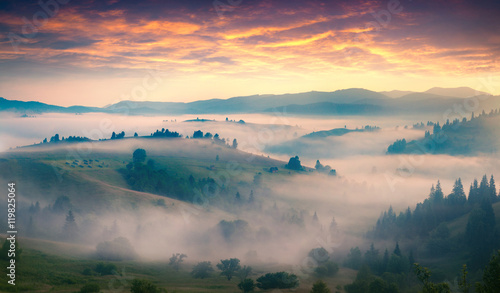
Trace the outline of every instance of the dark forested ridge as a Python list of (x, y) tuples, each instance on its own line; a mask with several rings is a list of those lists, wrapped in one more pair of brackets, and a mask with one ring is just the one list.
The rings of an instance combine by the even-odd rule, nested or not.
[[(366, 236), (367, 241), (372, 243), (364, 253), (359, 247), (352, 247), (343, 264), (343, 266), (358, 270), (357, 277), (352, 284), (345, 286), (347, 293), (376, 292), (456, 292), (496, 292), (493, 288), (500, 283), (500, 229), (499, 221), (500, 207), (500, 196), (497, 192), (494, 178), (484, 175), (481, 181), (475, 180), (470, 186), (467, 196), (460, 178), (455, 181), (452, 191), (446, 196), (439, 182), (433, 186), (427, 199), (417, 204), (414, 209), (408, 208), (398, 213), (391, 207), (382, 213), (375, 226)], [(379, 248), (385, 248), (383, 253)], [(423, 267), (420, 263), (431, 268)], [(492, 274), (497, 276), (492, 278)]]
[(485, 174), (481, 181), (475, 180), (470, 186), (467, 197), (461, 179), (456, 180), (451, 192), (446, 197), (440, 183), (432, 187), (428, 198), (423, 203), (418, 203), (413, 210), (409, 208), (397, 214), (391, 207), (381, 215), (372, 231), (367, 236), (375, 240), (390, 239), (423, 244), (414, 251), (424, 258), (454, 256), (460, 255), (472, 268), (476, 269), (484, 266), (493, 250), (500, 248), (500, 226), (498, 222), (498, 212), (500, 208), (500, 198), (497, 193), (495, 181), (492, 175), (489, 179)]
[[(451, 122), (448, 119), (445, 124), (441, 126), (439, 122), (435, 123), (428, 121), (427, 126), (433, 129), (425, 131), (425, 136), (420, 139), (408, 142), (404, 139), (399, 139), (388, 147), (387, 154), (410, 154), (439, 154), (462, 155), (468, 155), (480, 153), (493, 153), (499, 149), (494, 127), (499, 124), (500, 118), (500, 113), (498, 108), (487, 113), (483, 111), (479, 116), (474, 116), (473, 112), (469, 121), (465, 118), (460, 119), (456, 119)], [(422, 129), (426, 127), (423, 123), (414, 125), (414, 128)]]

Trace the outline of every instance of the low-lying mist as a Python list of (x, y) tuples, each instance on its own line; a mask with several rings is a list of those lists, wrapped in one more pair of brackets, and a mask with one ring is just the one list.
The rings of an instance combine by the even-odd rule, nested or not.
[[(165, 157), (195, 160), (205, 168), (220, 154), (220, 162), (236, 162), (240, 164), (253, 164), (258, 161), (263, 183), (257, 184), (233, 174), (225, 183), (235, 185), (241, 195), (242, 203), (230, 207), (197, 202), (184, 202), (161, 196), (128, 190), (118, 170), (125, 167), (128, 161), (117, 160), (112, 167), (116, 172), (106, 182), (99, 173), (86, 182), (91, 188), (83, 185), (67, 190), (73, 204), (54, 213), (54, 206), (61, 192), (39, 182), (22, 185), (30, 178), (2, 176), (0, 184), (13, 179), (20, 185), (19, 198), (23, 207), (19, 216), (23, 218), (25, 236), (65, 241), (63, 231), (69, 208), (73, 211), (79, 233), (77, 239), (71, 239), (91, 248), (121, 236), (129, 240), (140, 260), (167, 260), (174, 253), (186, 253), (190, 262), (237, 257), (244, 263), (272, 263), (302, 265), (307, 259), (307, 254), (312, 248), (323, 247), (333, 253), (334, 258), (341, 259), (351, 246), (359, 245), (364, 234), (373, 227), (379, 215), (391, 205), (397, 213), (427, 198), (431, 186), (440, 181), (445, 194), (450, 192), (455, 179), (460, 177), (465, 184), (484, 174), (500, 174), (500, 159), (498, 155), (462, 157), (443, 155), (385, 155), (386, 147), (397, 138), (413, 139), (423, 136), (423, 131), (395, 127), (410, 124), (409, 118), (397, 120), (380, 117), (370, 121), (365, 118), (320, 119), (316, 118), (279, 117), (270, 115), (229, 115), (227, 123), (222, 115), (199, 117), (216, 121), (181, 122), (198, 117), (192, 115), (177, 117), (147, 117), (94, 114), (77, 115), (49, 114), (33, 118), (16, 118), (1, 116), (2, 124), (9, 119), (11, 127), (1, 129), (2, 149), (18, 145), (38, 142), (57, 133), (61, 136), (84, 136), (94, 139), (110, 138), (112, 132), (125, 131), (128, 137), (137, 132), (139, 136), (146, 136), (158, 129), (167, 128), (189, 137), (197, 130), (219, 134), (228, 140), (238, 139), (238, 149), (251, 153), (242, 153), (224, 146), (215, 146), (206, 141), (179, 139), (170, 140), (132, 139), (65, 145), (46, 145), (38, 147), (16, 149), (13, 153), (53, 166), (44, 154), (55, 153), (63, 160), (71, 161), (77, 158), (110, 157), (126, 154), (129, 159), (136, 148), (144, 148), (151, 158), (160, 162)], [(282, 172), (290, 156), (299, 155), (303, 165), (313, 168), (318, 160), (336, 170), (338, 176), (331, 176), (310, 170), (287, 174), (272, 174), (265, 168), (277, 166)], [(346, 127), (352, 129), (366, 125), (381, 126), (382, 130), (313, 140), (296, 140), (301, 136), (315, 131)], [(61, 185), (71, 182), (72, 171), (61, 171)], [(35, 213), (30, 210), (30, 205), (38, 201), (41, 208)], [(286, 152), (268, 153), (271, 148), (285, 148)], [(34, 224), (41, 234), (27, 234)], [(208, 177), (217, 178), (219, 170), (208, 172)], [(99, 207), (92, 210), (82, 203), (86, 201)], [(282, 161), (266, 160), (268, 155)], [(66, 170), (58, 164), (54, 170)], [(11, 152), (1, 154), (8, 159)], [(251, 193), (256, 199), (250, 204)], [(110, 204), (111, 199), (121, 204)]]

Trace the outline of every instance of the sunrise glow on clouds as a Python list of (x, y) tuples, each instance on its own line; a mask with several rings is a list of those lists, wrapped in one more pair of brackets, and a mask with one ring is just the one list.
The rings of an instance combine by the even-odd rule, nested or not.
[[(500, 48), (500, 5), (489, 1), (394, 1), (360, 1), (354, 0), (332, 1), (230, 1), (236, 5), (216, 6), (212, 1), (62, 1), (55, 16), (42, 20), (32, 36), (23, 35), (23, 18), (33, 24), (33, 15), (43, 10), (36, 1), (3, 1), (0, 7), (0, 96), (10, 99), (33, 100), (64, 105), (80, 104), (102, 106), (134, 95), (142, 100), (187, 101), (255, 94), (300, 92), (313, 90), (330, 91), (344, 88), (359, 87), (375, 90), (425, 90), (434, 86), (469, 86), (477, 89), (482, 79), (498, 75)], [(142, 84), (152, 70), (159, 81), (139, 96), (133, 93), (134, 88)], [(16, 50), (11, 41), (14, 35), (21, 37)], [(500, 95), (500, 88), (483, 88), (482, 89)]]

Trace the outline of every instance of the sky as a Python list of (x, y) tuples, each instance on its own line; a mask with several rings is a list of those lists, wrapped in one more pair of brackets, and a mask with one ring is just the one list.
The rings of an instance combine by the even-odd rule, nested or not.
[(500, 2), (455, 0), (449, 1), (390, 0), (374, 1), (350, 0), (331, 1), (261, 0), (136, 1), (128, 0), (1, 0), (0, 5), (0, 97), (27, 101), (33, 100), (66, 106), (73, 105), (102, 106), (125, 100), (175, 101), (180, 102), (258, 94), (277, 94), (315, 91), (331, 91), (348, 88), (364, 88), (376, 91), (401, 90), (424, 91), (434, 86), (447, 87), (465, 86), (499, 95), (500, 87), (486, 81), (498, 78), (500, 47)]

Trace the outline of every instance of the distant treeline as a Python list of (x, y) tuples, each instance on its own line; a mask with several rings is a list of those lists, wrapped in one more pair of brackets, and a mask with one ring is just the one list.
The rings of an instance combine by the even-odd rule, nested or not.
[(439, 122), (427, 122), (427, 126), (423, 122), (412, 125), (414, 129), (423, 129), (427, 127), (432, 127), (432, 132), (427, 129), (423, 138), (409, 142), (404, 139), (398, 139), (386, 149), (388, 154), (414, 153), (419, 154), (442, 154), (444, 153), (453, 155), (457, 154), (464, 155), (477, 152), (484, 152), (488, 153), (496, 151), (494, 141), (491, 137), (486, 124), (489, 118), (500, 117), (500, 109), (490, 110), (490, 113), (483, 112), (477, 116), (472, 112), (470, 121), (466, 118), (458, 119), (454, 119), (451, 123), (449, 119), (441, 126)]
[[(214, 135), (209, 132), (205, 133), (200, 130), (196, 130), (191, 137), (193, 139), (203, 139), (212, 140), (215, 144), (229, 146), (227, 147), (237, 148), (238, 144), (237, 139), (233, 139), (231, 145), (229, 139), (221, 138), (219, 134), (217, 133)], [(93, 140), (86, 137), (74, 136), (70, 136), (66, 138), (60, 138), (59, 134), (56, 134), (49, 139), (46, 138), (38, 144), (56, 143), (65, 142), (88, 142)], [(171, 131), (168, 129), (162, 128), (161, 130), (157, 130), (148, 136), (142, 136), (142, 138), (146, 138), (150, 137), (155, 138), (182, 138), (182, 135), (175, 131)], [(114, 131), (109, 139), (112, 140), (123, 139), (127, 137), (125, 131), (122, 131), (117, 134)], [(138, 138), (139, 136), (136, 131), (133, 136), (134, 138)], [(189, 135), (185, 138), (189, 139)], [(105, 139), (99, 139), (102, 140), (107, 140)]]

